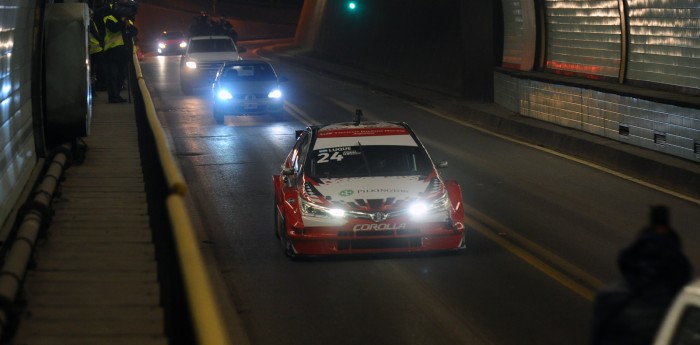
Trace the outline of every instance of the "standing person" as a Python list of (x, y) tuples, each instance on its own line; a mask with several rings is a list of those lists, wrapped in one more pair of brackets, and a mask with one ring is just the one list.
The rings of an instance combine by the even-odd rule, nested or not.
[(630, 246), (622, 250), (618, 258), (618, 264), (624, 280), (606, 287), (599, 292), (595, 300), (591, 343), (595, 345), (613, 344), (618, 345), (647, 345), (651, 344), (670, 304), (683, 287), (689, 282), (692, 276), (692, 266), (682, 251), (680, 237), (670, 225), (669, 209), (664, 206), (653, 206), (650, 211), (650, 224), (644, 228)]
[(234, 43), (237, 43), (238, 39), (238, 35), (233, 26), (227, 19), (226, 17), (222, 16), (221, 17), (218, 24), (219, 28), (220, 26), (221, 34), (231, 37), (233, 39)]
[(117, 103), (126, 102), (126, 99), (121, 97), (120, 92), (126, 76), (128, 64), (127, 55), (124, 38), (122, 33), (125, 27), (126, 17), (116, 18), (113, 11), (104, 17), (105, 31), (104, 64), (107, 80), (108, 101), (111, 103)]

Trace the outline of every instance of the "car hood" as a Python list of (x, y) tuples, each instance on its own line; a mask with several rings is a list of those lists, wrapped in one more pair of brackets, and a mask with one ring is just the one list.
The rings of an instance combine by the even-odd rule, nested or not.
[(202, 52), (200, 53), (188, 53), (187, 58), (196, 62), (202, 62), (225, 61), (238, 61), (240, 58), (238, 52)]
[(305, 183), (305, 190), (311, 199), (317, 198), (327, 200), (335, 204), (341, 203), (356, 208), (365, 208), (369, 206), (374, 209), (379, 207), (388, 208), (406, 201), (415, 199), (425, 195), (427, 191), (432, 190), (432, 179), (427, 179), (423, 176), (385, 176), (379, 177), (341, 178), (321, 179), (319, 183)]

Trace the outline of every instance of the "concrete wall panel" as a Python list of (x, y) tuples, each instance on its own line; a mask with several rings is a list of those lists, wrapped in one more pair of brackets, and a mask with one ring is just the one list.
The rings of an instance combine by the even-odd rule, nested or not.
[(2, 26), (0, 33), (0, 228), (8, 221), (8, 216), (26, 185), (37, 163), (32, 117), (31, 96), (31, 46), (33, 31), (33, 21), (34, 5), (25, 0), (11, 0), (0, 3), (0, 15)]
[[(496, 83), (495, 90), (503, 90), (519, 96), (519, 100), (511, 100), (508, 95), (498, 95), (496, 102), (512, 110), (512, 104), (516, 103), (520, 104), (520, 114), (526, 116), (568, 127), (676, 156), (700, 162), (700, 156), (694, 152), (694, 144), (700, 141), (700, 109), (684, 107), (637, 98), (576, 87), (531, 80), (526, 78), (505, 77), (496, 73), (494, 79)], [(620, 126), (628, 128), (628, 135), (621, 135)], [(655, 135), (662, 135), (666, 140), (655, 142)]]

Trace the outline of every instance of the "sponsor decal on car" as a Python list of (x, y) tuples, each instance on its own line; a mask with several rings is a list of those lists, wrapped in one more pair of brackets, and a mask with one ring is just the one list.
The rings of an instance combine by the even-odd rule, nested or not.
[(397, 230), (406, 229), (406, 223), (371, 223), (369, 224), (357, 224), (353, 226), (353, 231), (367, 231), (388, 230)]

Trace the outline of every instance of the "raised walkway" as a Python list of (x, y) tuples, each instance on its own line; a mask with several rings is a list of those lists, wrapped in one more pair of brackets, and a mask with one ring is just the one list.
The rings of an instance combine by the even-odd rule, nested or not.
[(60, 197), (53, 202), (54, 215), (49, 227), (47, 237), (36, 244), (36, 267), (29, 270), (24, 283), (25, 310), (21, 316), (19, 328), (11, 343), (17, 345), (57, 344), (68, 345), (110, 345), (169, 344), (164, 329), (164, 311), (160, 304), (159, 285), (142, 172), (133, 103), (109, 104), (105, 92), (95, 93), (90, 135), (84, 139), (88, 147), (84, 163), (70, 166), (65, 172)]

